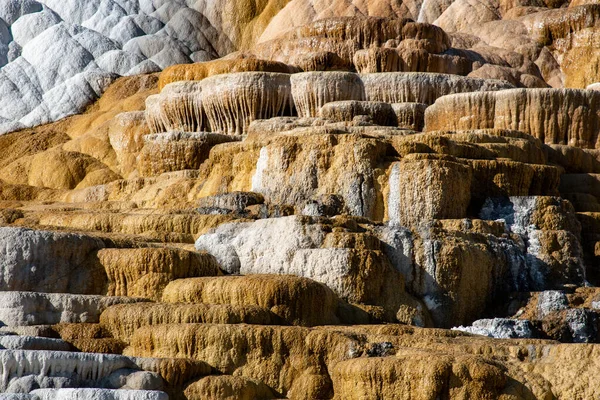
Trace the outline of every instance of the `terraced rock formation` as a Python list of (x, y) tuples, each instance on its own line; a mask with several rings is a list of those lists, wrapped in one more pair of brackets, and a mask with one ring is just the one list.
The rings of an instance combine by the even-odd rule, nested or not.
[(581, 2), (347, 1), (192, 2), (8, 0), (0, 5), (0, 132), (0, 164), (0, 399), (166, 400), (171, 399), (595, 399), (600, 397), (600, 133), (596, 31), (598, 6)]

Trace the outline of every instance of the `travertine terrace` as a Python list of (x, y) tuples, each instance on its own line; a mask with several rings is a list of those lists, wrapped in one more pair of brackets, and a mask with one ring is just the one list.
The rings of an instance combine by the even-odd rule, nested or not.
[(379, 399), (600, 400), (600, 6), (589, 0), (468, 1), (239, 0), (0, 0), (0, 400), (148, 400)]

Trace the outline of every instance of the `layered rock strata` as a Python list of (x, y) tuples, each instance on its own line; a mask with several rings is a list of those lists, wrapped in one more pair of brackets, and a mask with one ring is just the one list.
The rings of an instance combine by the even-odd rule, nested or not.
[[(88, 4), (11, 0), (0, 5), (0, 54), (21, 54), (0, 71), (27, 91), (26, 80), (42, 79), (44, 101), (53, 100), (51, 116), (67, 115), (66, 103), (83, 107), (74, 81), (51, 95), (53, 83), (18, 60), (32, 58), (26, 35), (32, 43), (62, 27), (85, 49), (95, 48), (93, 60), (83, 51), (51, 67), (61, 69), (57, 82), (84, 67), (91, 73), (136, 50), (143, 54), (144, 72), (154, 71), (148, 59), (160, 67), (191, 60), (202, 62), (167, 67), (164, 72), (117, 79), (85, 113), (47, 125), (0, 136), (0, 291), (0, 390), (12, 398), (51, 399), (299, 399), (410, 398), (587, 399), (600, 397), (599, 372), (600, 194), (596, 91), (554, 88), (593, 79), (598, 6), (552, 2), (522, 3), (427, 2), (419, 4), (293, 1), (256, 3), (221, 1), (193, 6), (99, 1)], [(102, 36), (121, 43), (123, 50), (103, 63)], [(15, 80), (15, 62), (23, 67), (24, 80)], [(51, 65), (56, 42), (43, 51)], [(11, 113), (23, 105), (4, 101)], [(83, 60), (73, 71), (66, 71), (75, 59)], [(579, 64), (590, 78), (574, 71)], [(207, 60), (240, 49), (220, 60)], [(118, 64), (129, 75), (129, 63)]]

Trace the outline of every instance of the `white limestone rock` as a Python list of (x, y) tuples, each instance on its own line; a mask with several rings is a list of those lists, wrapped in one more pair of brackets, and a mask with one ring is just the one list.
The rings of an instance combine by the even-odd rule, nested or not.
[(541, 320), (545, 318), (549, 315), (554, 312), (565, 310), (569, 308), (569, 304), (568, 299), (564, 291), (552, 290), (548, 290), (539, 293), (538, 298), (537, 307), (538, 318)]
[(501, 318), (495, 318), (491, 319), (483, 319), (474, 321), (471, 326), (461, 326), (453, 328), (451, 329), (500, 339), (523, 338), (534, 338), (535, 336), (534, 330), (532, 324), (527, 320), (521, 320)]
[(7, 393), (3, 394), (0, 394), (0, 400), (39, 400), (39, 398), (37, 395), (33, 395), (28, 393)]
[(41, 400), (168, 400), (168, 396), (165, 392), (159, 391), (135, 390), (121, 390), (99, 389), (40, 389), (30, 392)]
[(27, 393), (37, 388), (55, 388), (81, 386), (91, 386), (98, 385), (100, 381), (116, 371), (125, 368), (139, 370), (133, 360), (125, 356), (115, 355), (50, 351), (10, 350), (0, 350), (0, 392)]
[[(0, 350), (0, 391), (7, 393), (29, 393), (40, 398), (113, 399), (164, 399), (166, 395), (161, 391), (164, 387), (164, 382), (158, 373), (144, 370), (140, 363), (152, 363), (153, 359), (136, 359), (119, 355), (90, 353), (79, 353), (64, 351)], [(84, 389), (62, 389), (64, 388), (86, 388)]]
[(95, 323), (99, 321), (100, 314), (107, 308), (116, 304), (137, 302), (142, 299), (123, 297), (113, 297), (93, 295), (82, 295), (51, 293), (27, 292), (0, 292), (0, 325), (15, 326), (50, 325), (60, 323)]
[[(128, 75), (128, 72), (145, 60), (143, 56), (116, 49), (118, 50), (112, 50), (105, 53), (96, 59), (96, 62), (100, 68), (110, 73), (121, 75)], [(156, 70), (159, 70), (157, 66)]]
[(11, 30), (14, 42), (22, 47), (35, 38), (47, 29), (61, 22), (61, 18), (52, 11), (47, 9), (38, 12), (24, 15), (20, 18), (11, 26)]
[(81, 112), (101, 95), (108, 85), (118, 77), (157, 72), (170, 65), (195, 61), (206, 61), (223, 56), (235, 50), (232, 40), (223, 32), (222, 4), (176, 1), (170, 2), (98, 0), (2, 0), (0, 6), (0, 125), (0, 134), (53, 121)]
[(4, 335), (0, 337), (0, 349), (15, 350), (38, 350), (61, 351), (71, 351), (73, 346), (61, 339), (47, 338), (43, 337), (8, 335)]
[(60, 293), (72, 293), (95, 294), (101, 293), (102, 288), (97, 287), (101, 282), (104, 271), (90, 260), (96, 250), (105, 247), (103, 242), (99, 239), (84, 235), (34, 230), (24, 228), (6, 227), (0, 227), (0, 291), (36, 291)]
[[(214, 255), (223, 269), (229, 273), (239, 273), (243, 274), (258, 273), (286, 273), (295, 255), (299, 250), (319, 248), (325, 239), (325, 232), (319, 224), (309, 224), (305, 223), (308, 219), (296, 216), (259, 220), (255, 222), (223, 224), (210, 233), (200, 236), (196, 242), (196, 249), (200, 251), (207, 251)], [(308, 276), (310, 271), (305, 271), (304, 276)]]
[(8, 25), (11, 25), (18, 19), (22, 16), (28, 14), (38, 12), (42, 10), (42, 4), (34, 0), (3, 0), (0, 4), (0, 19), (4, 20)]
[[(252, 223), (231, 223), (221, 225), (212, 231), (199, 237), (196, 243), (196, 249), (212, 253), (227, 272), (245, 275), (254, 274), (288, 274), (308, 278), (324, 284), (334, 291), (339, 297), (351, 303), (361, 303), (382, 307), (388, 320), (393, 321), (397, 320), (408, 324), (425, 325), (430, 320), (423, 305), (404, 291), (404, 278), (377, 249), (359, 249), (338, 246), (336, 236), (327, 236), (332, 227), (319, 222), (318, 218), (295, 216), (259, 220)], [(412, 309), (408, 316), (401, 310)]]

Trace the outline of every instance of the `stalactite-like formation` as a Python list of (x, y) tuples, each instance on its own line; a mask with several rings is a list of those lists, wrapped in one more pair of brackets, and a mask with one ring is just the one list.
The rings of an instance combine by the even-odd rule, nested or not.
[(319, 116), (332, 121), (351, 121), (358, 116), (363, 116), (367, 118), (368, 122), (382, 126), (395, 126), (397, 122), (396, 116), (392, 107), (389, 103), (379, 102), (356, 101), (351, 100), (349, 101), (338, 101), (326, 103), (319, 111)]
[(600, 106), (600, 93), (595, 91), (570, 89), (516, 89), (497, 92), (471, 93), (455, 94), (439, 98), (432, 107), (427, 108), (425, 119), (426, 130), (456, 130), (493, 128), (519, 130), (535, 137), (545, 143), (575, 146), (590, 149), (600, 148), (600, 118), (597, 111)]
[(299, 117), (316, 117), (322, 106), (329, 102), (347, 100), (355, 100), (360, 101), (365, 100), (364, 89), (363, 83), (358, 75), (350, 72), (306, 72), (292, 75), (291, 79), (292, 93)]
[(424, 124), (424, 117), (427, 104), (419, 103), (392, 103), (391, 105), (396, 117), (396, 123), (398, 127), (409, 129), (417, 131), (422, 131)]
[(170, 84), (164, 87), (160, 94), (148, 97), (146, 101), (146, 119), (152, 133), (158, 133), (174, 131), (193, 132), (197, 132), (209, 130), (205, 122), (204, 113), (202, 107), (202, 90), (199, 82), (189, 81), (183, 81)]
[(219, 132), (230, 135), (240, 135), (245, 134), (251, 121), (259, 119), (264, 119), (291, 114), (293, 107), (293, 103), (291, 94), (290, 75), (281, 73), (257, 72), (243, 72), (239, 73), (218, 75), (207, 78), (201, 81), (202, 90), (203, 106), (213, 132)]
[(162, 98), (160, 94), (147, 97), (145, 104), (145, 113), (146, 119), (150, 132), (154, 133), (167, 132), (167, 126), (165, 122), (166, 118), (163, 114), (163, 111), (161, 105)]
[(462, 75), (468, 75), (472, 70), (472, 62), (466, 58), (459, 55), (441, 54), (432, 54), (422, 49), (402, 48), (370, 48), (357, 51), (354, 55), (353, 61), (358, 72), (363, 73), (392, 72), (420, 72), (443, 73)]
[(433, 104), (437, 98), (448, 94), (481, 91), (490, 91), (514, 88), (510, 83), (502, 81), (463, 77), (455, 75), (431, 73), (395, 73), (382, 73), (362, 74), (361, 78), (364, 84), (366, 100), (373, 101), (380, 101), (392, 103), (415, 102), (429, 104)]

